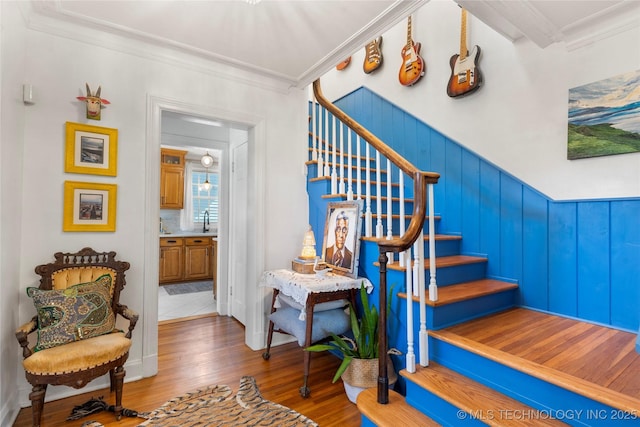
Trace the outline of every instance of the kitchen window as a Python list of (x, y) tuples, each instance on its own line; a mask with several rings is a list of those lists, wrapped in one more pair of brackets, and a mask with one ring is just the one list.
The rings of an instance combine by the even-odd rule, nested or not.
[[(193, 222), (202, 224), (204, 219), (204, 213), (206, 209), (209, 213), (209, 220), (212, 225), (218, 223), (219, 199), (219, 174), (216, 172), (206, 172), (203, 168), (202, 170), (194, 169), (191, 175), (191, 185)], [(210, 188), (206, 190), (204, 184), (208, 177)]]

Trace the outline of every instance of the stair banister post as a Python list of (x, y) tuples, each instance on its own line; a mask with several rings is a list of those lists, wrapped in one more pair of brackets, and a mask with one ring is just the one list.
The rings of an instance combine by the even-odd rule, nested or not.
[(380, 272), (379, 305), (379, 318), (378, 333), (379, 331), (378, 354), (379, 373), (378, 380), (377, 401), (381, 404), (388, 404), (388, 388), (387, 357), (386, 359), (388, 345), (387, 334), (387, 313), (386, 309), (387, 303), (387, 264), (388, 260), (386, 252), (381, 247), (379, 256)]
[(325, 164), (324, 166), (323, 149), (323, 119), (322, 113), (324, 109), (319, 105), (317, 117), (318, 121), (317, 125), (318, 143), (318, 148), (317, 171), (317, 177), (321, 177), (325, 175), (324, 172)]
[(371, 171), (370, 164), (370, 147), (369, 143), (365, 141), (365, 148), (366, 152), (365, 163), (365, 172), (366, 176), (365, 181), (365, 198), (366, 202), (365, 217), (365, 237), (372, 237), (373, 234), (372, 229), (372, 223), (371, 198), (371, 179), (370, 175)]
[[(345, 170), (345, 162), (344, 155), (345, 157), (344, 140), (344, 123), (341, 121), (339, 121), (340, 126), (339, 127), (340, 156), (339, 167), (339, 177), (338, 194), (346, 194), (344, 168)], [(338, 118), (335, 119), (339, 120)]]
[(406, 267), (405, 271), (406, 283), (406, 292), (407, 296), (406, 300), (407, 308), (406, 306), (407, 314), (406, 318), (407, 320), (407, 343), (406, 366), (407, 372), (412, 373), (416, 372), (414, 341), (413, 320), (413, 292), (412, 277), (413, 275), (410, 267), (411, 263), (411, 250), (408, 249), (401, 254), (401, 259), (404, 260)]

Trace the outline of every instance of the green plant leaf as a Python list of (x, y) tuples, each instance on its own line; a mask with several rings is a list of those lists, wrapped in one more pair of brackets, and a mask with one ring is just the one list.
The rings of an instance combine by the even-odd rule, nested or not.
[(334, 383), (337, 381), (346, 370), (350, 363), (353, 358), (354, 357), (350, 357), (346, 356), (343, 360), (341, 364), (336, 372), (332, 381)]

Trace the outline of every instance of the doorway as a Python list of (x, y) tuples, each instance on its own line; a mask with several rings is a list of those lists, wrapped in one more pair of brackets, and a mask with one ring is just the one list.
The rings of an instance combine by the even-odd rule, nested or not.
[[(158, 354), (158, 310), (159, 244), (159, 191), (161, 130), (162, 112), (167, 111), (202, 118), (218, 118), (223, 121), (245, 126), (247, 133), (247, 185), (246, 210), (252, 213), (252, 220), (244, 223), (234, 219), (229, 206), (233, 204), (231, 189), (223, 187), (221, 197), (230, 202), (221, 206), (218, 242), (219, 282), (217, 305), (219, 315), (231, 315), (231, 287), (245, 287), (252, 283), (257, 284), (264, 267), (265, 228), (263, 222), (254, 220), (265, 216), (266, 135), (266, 124), (264, 118), (243, 112), (235, 112), (220, 108), (201, 106), (149, 95), (147, 99), (146, 171), (145, 216), (148, 220), (145, 226), (144, 249), (144, 267), (142, 345), (142, 377), (148, 377), (157, 374)], [(230, 241), (230, 232), (242, 228), (246, 229), (246, 263), (244, 267), (246, 282), (239, 284), (231, 283), (229, 278), (233, 275), (235, 266), (230, 262), (229, 255), (232, 251)], [(262, 310), (246, 310), (245, 343), (254, 350), (263, 349), (266, 336), (266, 320)], [(245, 292), (245, 307), (267, 306), (261, 293)], [(230, 146), (222, 144), (220, 148), (223, 152), (222, 169), (223, 176), (231, 176)]]

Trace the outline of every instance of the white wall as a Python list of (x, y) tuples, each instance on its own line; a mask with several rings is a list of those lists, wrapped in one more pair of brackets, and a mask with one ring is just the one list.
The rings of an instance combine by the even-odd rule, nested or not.
[[(260, 206), (260, 217), (252, 213), (252, 235), (248, 286), (255, 290), (246, 293), (262, 305), (262, 298), (257, 281), (260, 270), (285, 267), (299, 250), (299, 242), (306, 226), (307, 208), (303, 165), (307, 155), (303, 142), (306, 135), (306, 92), (281, 87), (277, 82), (267, 81), (172, 52), (85, 31), (83, 41), (77, 41), (73, 26), (56, 27), (54, 23), (28, 16), (29, 29), (19, 14), (19, 2), (2, 2), (2, 87), (0, 206), (1, 293), (2, 355), (1, 362), (3, 418), (13, 418), (16, 402), (29, 405), (27, 398), (30, 387), (24, 379), (19, 349), (12, 331), (34, 315), (34, 309), (23, 289), (38, 283), (33, 267), (53, 260), (53, 252), (74, 251), (86, 246), (101, 250), (115, 250), (119, 258), (131, 262), (122, 301), (141, 314), (127, 365), (127, 381), (149, 372), (143, 364), (153, 365), (157, 356), (153, 340), (141, 335), (158, 328), (148, 313), (156, 313), (157, 299), (150, 298), (157, 290), (157, 269), (144, 264), (157, 250), (158, 202), (150, 210), (144, 201), (156, 198), (158, 177), (148, 178), (148, 174), (159, 174), (159, 156), (149, 158), (149, 153), (159, 153), (159, 148), (148, 148), (159, 141), (149, 141), (148, 100), (153, 97), (206, 110), (222, 111), (233, 117), (248, 117), (247, 123), (259, 122), (260, 136), (254, 139), (251, 184), (254, 206)], [(63, 182), (71, 180), (117, 184), (117, 224), (115, 233), (62, 232)], [(64, 126), (66, 120), (118, 129), (118, 173), (116, 178), (64, 173), (65, 134)], [(84, 105), (75, 98), (84, 94), (85, 81), (92, 87), (102, 86), (102, 96), (112, 103), (103, 110), (101, 122), (85, 120)], [(64, 387), (49, 387), (48, 400), (106, 385), (106, 379), (80, 391)], [(33, 84), (36, 95), (36, 105), (24, 107), (21, 101), (21, 85), (26, 82)], [(257, 187), (266, 189), (287, 187), (287, 191), (258, 191)], [(258, 326), (263, 319), (254, 319)]]
[(486, 83), (477, 92), (465, 98), (455, 99), (447, 97), (446, 86), (450, 75), (449, 58), (459, 51), (460, 31), (460, 9), (454, 2), (446, 0), (432, 0), (413, 15), (413, 40), (422, 43), (422, 56), (428, 68), (425, 75), (414, 87), (403, 87), (398, 80), (402, 49), (407, 39), (406, 20), (383, 35), (382, 47), (384, 62), (382, 68), (369, 75), (363, 73), (364, 48), (355, 52), (350, 66), (343, 71), (331, 70), (321, 80), (324, 95), (332, 101), (361, 86), (366, 86), (456, 141), (555, 200), (628, 197), (640, 195), (640, 153), (567, 161), (568, 90), (573, 87), (640, 69), (640, 28), (634, 28), (570, 52), (560, 43), (542, 50), (526, 39), (511, 43), (472, 16), (468, 18), (468, 48), (478, 44), (483, 51), (479, 63)]

